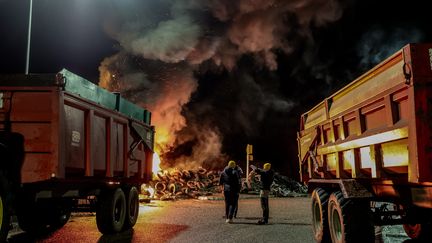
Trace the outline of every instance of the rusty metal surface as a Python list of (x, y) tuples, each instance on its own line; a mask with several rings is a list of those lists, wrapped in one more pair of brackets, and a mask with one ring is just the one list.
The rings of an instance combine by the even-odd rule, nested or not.
[(124, 141), (123, 138), (123, 131), (124, 129), (122, 124), (115, 122), (113, 125), (111, 132), (112, 137), (111, 138), (111, 142), (112, 146), (111, 147), (111, 158), (113, 170), (114, 175), (118, 175), (122, 173), (124, 161), (123, 163), (123, 151), (124, 153), (123, 146)]
[(85, 142), (84, 119), (84, 111), (67, 105), (65, 105), (64, 108), (65, 112), (65, 116), (66, 138), (65, 145), (68, 149), (65, 150), (66, 155), (66, 159), (65, 166), (69, 169), (79, 169), (84, 170), (85, 152)]
[[(0, 92), (7, 95), (2, 95), (0, 123), (9, 124), (12, 130), (25, 136), (25, 149), (26, 155), (22, 170), (22, 183), (29, 183), (48, 180), (52, 178), (63, 179), (84, 177), (89, 176), (126, 178), (130, 176), (139, 181), (147, 181), (151, 175), (151, 162), (154, 134), (154, 129), (143, 121), (133, 120), (138, 124), (145, 135), (147, 148), (141, 143), (135, 143), (141, 140), (134, 130), (129, 129), (131, 118), (117, 111), (108, 109), (91, 101), (62, 90), (54, 80), (43, 81), (43, 77), (35, 78), (35, 83), (28, 82), (30, 77), (22, 80), (32, 86), (14, 85), (6, 80), (0, 80)], [(149, 123), (150, 115), (149, 111), (144, 115), (144, 109), (140, 109)]]
[[(407, 185), (419, 185), (420, 182), (432, 182), (432, 124), (432, 60), (432, 44), (410, 44), (405, 47), (351, 83), (328, 98), (308, 112), (302, 115), (301, 129), (298, 134), (300, 163), (308, 152), (307, 141), (313, 137), (316, 129), (323, 130), (317, 150), (316, 159), (322, 162), (319, 169), (322, 173), (308, 173), (315, 179), (345, 179), (356, 178), (380, 180), (390, 180)], [(308, 175), (307, 171), (314, 168), (310, 166), (301, 166), (301, 175)], [(322, 107), (328, 110), (321, 111)]]
[(339, 186), (340, 185), (341, 185), (342, 191), (345, 198), (369, 198), (373, 196), (371, 192), (362, 185), (355, 180), (340, 180)]
[(374, 196), (368, 189), (356, 180), (352, 179), (311, 179), (309, 182), (309, 191), (310, 191), (317, 187), (323, 187), (332, 188), (332, 190), (338, 190), (342, 191), (344, 198), (370, 198)]
[(42, 91), (38, 90), (36, 91), (20, 92), (12, 91), (8, 92), (10, 96), (8, 102), (7, 119), (9, 119), (11, 131), (21, 133), (25, 139), (24, 147), (26, 155), (22, 168), (21, 178), (23, 182), (30, 182), (44, 180), (51, 178), (51, 175), (58, 172), (58, 163), (54, 161), (58, 160), (58, 153), (57, 149), (58, 139), (56, 135), (58, 126), (58, 119), (53, 115), (57, 100), (53, 99), (57, 94), (54, 89), (49, 89)]
[(106, 119), (98, 116), (94, 116), (92, 131), (91, 136), (92, 136), (91, 140), (92, 146), (91, 153), (91, 157), (94, 166), (94, 170), (101, 172), (104, 176), (106, 168), (106, 164), (107, 136)]

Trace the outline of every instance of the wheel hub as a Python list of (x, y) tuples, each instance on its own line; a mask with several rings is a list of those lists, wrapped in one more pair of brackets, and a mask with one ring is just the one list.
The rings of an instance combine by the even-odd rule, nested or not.
[(313, 205), (313, 224), (315, 231), (316, 232), (320, 231), (322, 227), (321, 222), (322, 221), (321, 216), (319, 204), (316, 200)]
[(332, 227), (334, 235), (338, 241), (342, 239), (342, 229), (340, 216), (338, 210), (335, 209), (337, 208), (333, 208), (332, 213), (332, 221), (333, 227)]
[(120, 200), (118, 200), (115, 205), (114, 218), (115, 221), (118, 222), (120, 221), (121, 213), (121, 208), (122, 206)]

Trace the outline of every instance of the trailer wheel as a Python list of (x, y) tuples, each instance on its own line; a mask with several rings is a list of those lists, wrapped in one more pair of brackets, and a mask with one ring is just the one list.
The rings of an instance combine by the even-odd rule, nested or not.
[(360, 242), (374, 242), (374, 227), (369, 206), (369, 202), (365, 201), (356, 201), (349, 199), (345, 199), (340, 191), (338, 191), (331, 194), (328, 203), (328, 216), (331, 239), (333, 243)]
[(28, 196), (20, 198), (18, 207), (16, 212), (20, 228), (30, 234), (35, 235), (43, 235), (51, 233), (59, 229), (65, 225), (68, 221), (70, 217), (71, 211), (70, 204), (65, 203), (55, 200), (53, 201), (49, 200), (34, 202), (34, 198)]
[(8, 184), (1, 171), (0, 174), (0, 242), (6, 242), (6, 239), (9, 231), (10, 221), (10, 213), (9, 208), (10, 204), (7, 195), (9, 195), (8, 190)]
[(327, 206), (328, 202), (329, 194), (328, 192), (321, 188), (316, 188), (312, 194), (312, 224), (314, 236), (316, 242), (330, 242), (330, 233), (328, 227), (328, 223)]
[(127, 198), (126, 204), (127, 208), (126, 209), (126, 214), (124, 226), (124, 229), (129, 229), (133, 227), (136, 223), (139, 215), (139, 197), (137, 188), (133, 186), (129, 190), (126, 195), (126, 200)]
[(97, 226), (100, 232), (104, 234), (116, 233), (122, 231), (125, 220), (126, 212), (126, 202), (124, 192), (119, 188), (113, 190), (104, 190), (98, 198), (98, 205), (96, 213), (96, 218)]
[(24, 201), (22, 197), (18, 200), (18, 204), (16, 213), (18, 220), (19, 227), (24, 231), (30, 234), (44, 234), (46, 230), (47, 226), (44, 221), (46, 218), (45, 214), (42, 218), (40, 207), (38, 209), (36, 202), (29, 198)]
[[(71, 210), (70, 206), (66, 206), (62, 205), (56, 208), (48, 214), (49, 216), (49, 222), (52, 228), (53, 227), (54, 229), (58, 229), (62, 227), (69, 221), (71, 214)], [(57, 205), (53, 205), (54, 207)]]
[(430, 223), (424, 223), (420, 224), (404, 224), (403, 227), (407, 235), (412, 239), (422, 241), (430, 241), (432, 238), (432, 224)]

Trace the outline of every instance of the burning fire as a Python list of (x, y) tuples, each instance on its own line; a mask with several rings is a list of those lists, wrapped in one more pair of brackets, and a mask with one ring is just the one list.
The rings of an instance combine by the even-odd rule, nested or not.
[[(204, 124), (193, 122), (188, 123), (186, 119), (182, 114), (183, 106), (188, 103), (192, 94), (197, 88), (198, 84), (193, 75), (192, 69), (188, 68), (181, 69), (174, 67), (168, 67), (163, 70), (163, 75), (158, 76), (151, 80), (147, 78), (145, 74), (134, 76), (124, 72), (120, 62), (122, 55), (119, 54), (112, 57), (106, 58), (102, 63), (100, 67), (100, 86), (110, 91), (120, 92), (125, 98), (138, 105), (147, 109), (152, 112), (152, 125), (154, 125), (156, 130), (155, 137), (155, 152), (152, 171), (154, 176), (160, 171), (165, 170), (171, 170), (177, 168), (183, 169), (187, 168), (191, 169), (201, 166), (204, 161), (209, 160), (215, 161), (221, 154), (221, 140), (218, 132)], [(175, 151), (177, 146), (189, 141), (194, 141), (192, 146), (190, 154), (178, 154), (169, 161), (165, 161), (167, 153)], [(187, 131), (183, 133), (178, 132), (186, 128)], [(148, 85), (147, 89), (143, 89), (143, 85)]]
[(163, 152), (163, 148), (167, 146), (167, 145), (170, 140), (170, 134), (167, 128), (166, 130), (165, 127), (156, 127), (155, 140), (155, 150), (153, 156), (153, 163), (152, 168), (153, 178), (156, 177), (158, 172), (162, 171), (160, 154), (164, 153)]
[(162, 170), (160, 166), (161, 162), (159, 155), (156, 151), (155, 151), (153, 155), (153, 162), (152, 169), (153, 177), (157, 176), (157, 173)]
[(155, 194), (155, 189), (151, 186), (147, 184), (142, 184), (141, 187), (142, 194), (141, 194), (143, 198), (154, 198)]
[(155, 150), (159, 150), (156, 152), (160, 153), (162, 152), (161, 149), (162, 148), (167, 145), (170, 141), (170, 134), (168, 130), (169, 129), (164, 129), (164, 127), (156, 127), (155, 141), (157, 149)]

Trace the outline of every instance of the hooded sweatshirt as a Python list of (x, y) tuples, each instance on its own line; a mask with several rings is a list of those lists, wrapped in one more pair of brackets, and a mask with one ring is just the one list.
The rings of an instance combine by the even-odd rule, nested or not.
[(227, 166), (223, 171), (220, 177), (220, 179), (219, 184), (224, 186), (224, 191), (228, 191), (239, 192), (240, 190), (240, 182), (239, 184), (240, 178), (240, 173), (236, 166), (234, 169)]

